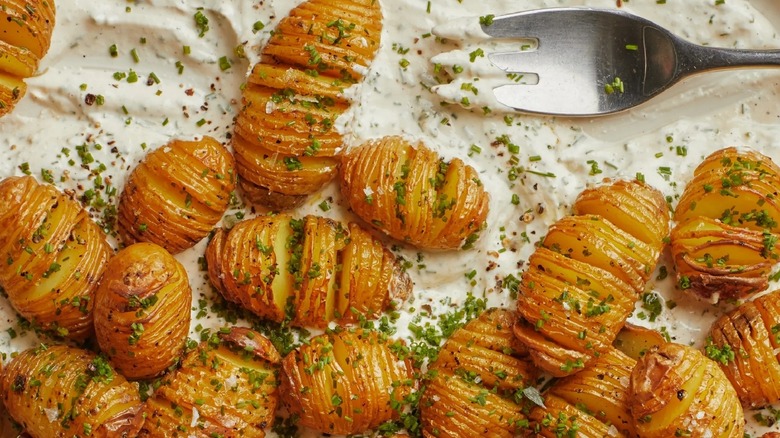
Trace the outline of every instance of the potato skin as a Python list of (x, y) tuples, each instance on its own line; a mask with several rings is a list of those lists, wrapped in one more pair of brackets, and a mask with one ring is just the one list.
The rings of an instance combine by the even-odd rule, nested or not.
[(137, 386), (131, 384), (113, 370), (105, 359), (85, 350), (59, 345), (48, 347), (43, 345), (35, 349), (30, 349), (20, 354), (7, 365), (0, 376), (0, 387), (5, 405), (11, 415), (32, 438), (71, 437), (109, 437), (136, 436), (143, 422), (140, 399)]
[(75, 340), (87, 339), (93, 332), (93, 319), (94, 293), (111, 251), (104, 234), (80, 205), (49, 184), (39, 184), (32, 176), (10, 177), (0, 181), (0, 226), (4, 231), (0, 236), (0, 253), (4, 259), (0, 266), (0, 287), (5, 289), (12, 305), (17, 312), (44, 330)]
[(49, 49), (53, 30), (55, 25), (55, 2), (51, 0), (1, 0), (0, 5), (0, 59), (0, 117), (10, 112), (26, 92), (26, 85), (24, 79), (32, 76), (36, 73), (40, 61)]
[(125, 245), (137, 242), (150, 242), (161, 246), (173, 254), (180, 252), (194, 245), (207, 236), (223, 216), (229, 205), (231, 195), (235, 188), (234, 161), (229, 151), (213, 138), (206, 136), (196, 141), (174, 140), (148, 154), (133, 170), (121, 195), (118, 210), (119, 233)]
[[(513, 328), (518, 339), (527, 346), (535, 365), (554, 376), (563, 377), (580, 371), (602, 352), (611, 349), (615, 338), (634, 308), (635, 302), (656, 266), (668, 228), (668, 211), (658, 191), (638, 181), (618, 181), (584, 192), (575, 204), (574, 210), (585, 214), (562, 218), (550, 227), (541, 245), (530, 258), (520, 283), (517, 310), (520, 317)], [(595, 213), (602, 202), (606, 217)], [(608, 217), (627, 230), (614, 225)], [(643, 218), (655, 218), (648, 223)]]
[(374, 429), (384, 422), (397, 418), (399, 413), (393, 406), (401, 403), (417, 386), (410, 358), (401, 360), (390, 349), (388, 340), (375, 331), (339, 330), (314, 337), (308, 344), (303, 345), (286, 356), (283, 361), (280, 391), (282, 401), (290, 413), (299, 416), (299, 424), (327, 434), (355, 434)]
[(411, 281), (391, 252), (367, 232), (355, 224), (344, 225), (329, 219), (313, 216), (307, 216), (299, 220), (285, 214), (273, 216), (262, 216), (237, 223), (230, 231), (217, 230), (206, 251), (209, 279), (225, 298), (241, 305), (258, 316), (278, 322), (286, 321), (295, 326), (326, 327), (330, 321), (337, 320), (343, 323), (356, 321), (361, 317), (374, 318), (396, 299), (404, 300), (411, 290)]
[(477, 238), (485, 223), (489, 208), (489, 196), (479, 180), (478, 172), (457, 158), (447, 162), (421, 143), (414, 145), (400, 137), (393, 136), (371, 141), (351, 150), (342, 158), (341, 191), (352, 210), (367, 223), (395, 239), (426, 249), (446, 249), (469, 248)]
[(181, 367), (165, 378), (152, 397), (148, 399), (143, 409), (146, 421), (139, 437), (210, 437), (214, 436), (260, 438), (265, 436), (264, 429), (272, 424), (278, 400), (278, 380), (277, 375), (281, 358), (269, 340), (259, 333), (244, 327), (223, 328), (208, 340), (201, 343), (183, 359)]
[(780, 401), (780, 365), (776, 356), (776, 351), (780, 346), (778, 335), (780, 331), (780, 291), (777, 290), (745, 303), (718, 318), (713, 324), (710, 331), (709, 343), (705, 349), (705, 353), (716, 361), (736, 390), (742, 405), (746, 408), (756, 408)]
[(512, 311), (494, 308), (486, 311), (457, 331), (447, 340), (437, 358), (428, 368), (431, 378), (425, 382), (420, 402), (423, 437), (469, 437), (481, 434), (497, 437), (512, 437), (526, 430), (528, 423), (522, 406), (515, 401), (515, 393), (534, 383), (539, 371), (531, 364), (524, 346), (514, 338), (511, 328), (516, 316)]
[(630, 375), (629, 391), (630, 409), (640, 438), (663, 438), (677, 436), (738, 438), (743, 436), (745, 423), (744, 415), (735, 390), (719, 367), (700, 352), (694, 348), (673, 343), (667, 343), (640, 358)]
[(245, 199), (277, 210), (291, 208), (333, 179), (337, 173), (344, 138), (333, 127), (335, 121), (350, 105), (342, 90), (362, 80), (362, 74), (371, 63), (380, 44), (382, 15), (379, 2), (371, 0), (345, 0), (337, 2), (326, 0), (308, 0), (295, 7), (278, 25), (262, 52), (261, 61), (254, 66), (242, 95), (242, 107), (236, 120), (233, 142), (241, 188)]
[(123, 249), (110, 259), (95, 295), (95, 314), (94, 319), (96, 336), (101, 349), (120, 373), (132, 380), (153, 378), (163, 373), (178, 361), (189, 332), (192, 294), (186, 269), (162, 247), (151, 243), (137, 243)]

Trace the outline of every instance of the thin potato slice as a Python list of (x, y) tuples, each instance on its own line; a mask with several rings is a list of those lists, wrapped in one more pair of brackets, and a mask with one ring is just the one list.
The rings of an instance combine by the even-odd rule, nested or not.
[(93, 331), (93, 315), (94, 293), (111, 251), (103, 233), (80, 205), (60, 192), (51, 185), (37, 183), (33, 177), (10, 177), (0, 181), (0, 226), (4, 231), (0, 236), (0, 252), (5, 261), (0, 269), (0, 287), (5, 289), (12, 305), (22, 316), (44, 330), (76, 340), (86, 339)]
[(743, 406), (747, 408), (758, 408), (780, 400), (780, 363), (778, 363), (777, 352), (780, 347), (780, 304), (778, 300), (780, 291), (774, 291), (743, 304), (717, 319), (711, 328), (709, 342), (705, 349), (706, 354), (718, 363), (735, 389)]
[(655, 347), (659, 347), (663, 344), (667, 342), (661, 333), (655, 330), (627, 323), (618, 334), (613, 344), (620, 351), (635, 361), (643, 356)]
[(511, 437), (526, 430), (528, 424), (523, 407), (517, 400), (522, 398), (522, 391), (535, 380), (537, 372), (526, 356), (525, 348), (514, 338), (511, 328), (516, 316), (514, 312), (501, 309), (489, 309), (454, 333), (443, 346), (436, 361), (429, 366), (430, 379), (425, 382), (425, 390), (420, 401), (420, 409), (424, 436), (457, 437), (469, 437), (481, 434), (498, 437)]
[(356, 434), (377, 428), (382, 423), (397, 418), (399, 413), (394, 407), (402, 402), (417, 386), (410, 358), (401, 360), (392, 352), (389, 341), (377, 332), (337, 330), (315, 337), (307, 344), (300, 347), (285, 357), (282, 363), (282, 382), (280, 390), (283, 403), (291, 414), (299, 416), (299, 424), (327, 434)]
[(434, 152), (421, 144), (413, 145), (401, 137), (387, 137), (371, 141), (351, 151), (342, 158), (341, 191), (353, 211), (366, 222), (393, 238), (422, 248), (443, 249), (470, 248), (485, 224), (489, 206), (489, 196), (482, 186), (477, 171), (456, 158), (447, 163)]
[(743, 437), (745, 420), (737, 394), (720, 368), (696, 349), (673, 343), (667, 343), (643, 356), (631, 372), (629, 390), (630, 409), (640, 438), (664, 438), (678, 436), (736, 438)]
[(129, 379), (149, 379), (159, 375), (178, 362), (189, 331), (192, 294), (187, 273), (183, 266), (162, 247), (149, 243), (138, 243), (123, 249), (110, 259), (95, 295), (95, 328), (99, 346), (119, 372)]
[(727, 225), (718, 220), (705, 217), (696, 217), (676, 226), (671, 235), (671, 253), (676, 267), (678, 287), (697, 296), (716, 302), (720, 299), (738, 299), (766, 289), (768, 285), (768, 277), (773, 266), (778, 261), (778, 254), (774, 246), (778, 236), (767, 231), (760, 232), (755, 230)]
[(286, 321), (295, 326), (325, 327), (330, 321), (353, 322), (363, 317), (374, 318), (396, 299), (404, 300), (411, 289), (411, 281), (391, 252), (375, 238), (353, 223), (347, 227), (333, 220), (312, 216), (298, 220), (286, 215), (260, 217), (238, 223), (229, 231), (218, 229), (206, 251), (210, 280), (229, 301), (237, 302), (258, 316), (280, 322)]
[(336, 120), (351, 104), (342, 92), (345, 88), (359, 82), (379, 47), (382, 17), (379, 2), (371, 0), (346, 0), (335, 3), (325, 0), (309, 0), (292, 9), (288, 16), (281, 20), (263, 51), (260, 63), (254, 66), (242, 95), (242, 108), (237, 116), (233, 141), (241, 187), (245, 196), (250, 202), (278, 209), (292, 208), (304, 197), (318, 190), (335, 177), (339, 162), (334, 157), (342, 152), (343, 138), (333, 127)]
[(210, 437), (216, 436), (261, 438), (265, 436), (265, 429), (272, 424), (278, 400), (278, 373), (281, 357), (267, 338), (249, 328), (233, 327), (220, 330), (219, 334), (203, 342), (183, 359), (181, 367), (163, 380), (162, 384), (145, 404), (143, 411), (146, 421), (140, 436), (145, 438), (158, 437), (187, 436)]
[(177, 253), (194, 245), (206, 236), (222, 217), (228, 207), (231, 194), (235, 188), (234, 163), (231, 154), (216, 140), (207, 136), (197, 141), (174, 140), (148, 154), (131, 173), (126, 186), (121, 195), (118, 210), (118, 221), (120, 234), (125, 244), (137, 242), (150, 242), (161, 246), (172, 253)]
[(0, 378), (0, 388), (5, 406), (10, 414), (32, 438), (104, 436), (136, 436), (144, 420), (141, 410), (142, 406), (137, 386), (126, 381), (124, 377), (113, 370), (105, 358), (85, 350), (64, 346), (43, 346), (28, 350), (15, 357), (4, 369)]

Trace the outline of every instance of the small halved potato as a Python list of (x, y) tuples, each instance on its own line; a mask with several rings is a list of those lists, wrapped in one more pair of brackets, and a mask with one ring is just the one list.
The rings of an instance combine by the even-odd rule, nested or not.
[(447, 162), (422, 144), (413, 145), (401, 137), (391, 136), (369, 142), (352, 150), (342, 158), (341, 191), (353, 211), (366, 222), (395, 239), (423, 248), (438, 249), (453, 249), (471, 246), (484, 226), (489, 208), (489, 196), (482, 186), (477, 171), (457, 158)]
[(175, 254), (194, 245), (206, 236), (220, 220), (228, 207), (231, 194), (235, 188), (234, 161), (229, 151), (213, 138), (206, 136), (198, 141), (174, 140), (148, 154), (132, 172), (122, 193), (118, 209), (119, 232), (125, 244), (137, 242), (152, 242)]
[(0, 265), (0, 287), (5, 289), (14, 308), (34, 325), (58, 335), (77, 340), (87, 339), (93, 332), (93, 295), (111, 252), (104, 234), (79, 204), (49, 184), (39, 184), (32, 176), (5, 178), (0, 184), (0, 250), (4, 261)]
[(95, 295), (95, 313), (94, 320), (97, 339), (101, 349), (119, 372), (129, 379), (149, 379), (164, 373), (168, 368), (178, 362), (189, 331), (192, 295), (187, 273), (183, 266), (162, 247), (151, 243), (137, 243), (123, 249), (110, 259)]
[(538, 373), (526, 356), (524, 347), (514, 339), (511, 328), (516, 315), (510, 310), (490, 309), (455, 332), (444, 345), (436, 361), (429, 366), (429, 380), (425, 382), (425, 389), (420, 401), (420, 410), (424, 437), (470, 437), (480, 435), (499, 437), (512, 437), (524, 430), (528, 423), (521, 404), (516, 401), (522, 398), (522, 390), (532, 384)]
[(780, 168), (768, 157), (752, 150), (739, 149), (731, 147), (717, 151), (706, 158), (695, 170), (693, 180), (689, 182), (679, 201), (673, 218), (679, 223), (700, 216), (715, 219), (720, 219), (723, 223), (739, 227), (752, 229), (760, 232), (767, 230), (774, 232), (780, 231), (780, 192)]
[(543, 394), (543, 406), (535, 406), (529, 416), (532, 421), (532, 429), (537, 433), (537, 437), (558, 438), (562, 431), (577, 431), (579, 437), (635, 437), (634, 423), (629, 408), (628, 380), (636, 361), (616, 349), (612, 349), (603, 353), (589, 366), (579, 373), (560, 379)]
[(678, 283), (680, 288), (697, 296), (716, 302), (720, 299), (738, 299), (766, 289), (768, 285), (768, 277), (779, 256), (775, 248), (778, 237), (766, 230), (762, 232), (751, 229), (727, 225), (718, 220), (700, 216), (678, 225), (671, 233), (671, 253), (675, 264)]
[(206, 253), (210, 280), (227, 299), (240, 304), (258, 316), (280, 322), (287, 320), (294, 326), (325, 327), (331, 321), (352, 322), (363, 316), (373, 318), (390, 305), (393, 299), (405, 299), (411, 289), (411, 281), (394, 256), (381, 242), (354, 223), (347, 226), (326, 218), (311, 216), (298, 220), (288, 215), (261, 216), (240, 222), (230, 230), (218, 230), (209, 244)]
[(219, 334), (202, 343), (183, 358), (181, 367), (163, 380), (161, 385), (146, 402), (143, 411), (146, 421), (139, 437), (149, 438), (154, 437), (265, 437), (264, 430), (272, 424), (278, 400), (277, 387), (280, 356), (269, 340), (259, 333), (247, 328), (235, 327), (220, 330)]
[(644, 355), (631, 372), (628, 398), (637, 433), (642, 438), (664, 438), (680, 436), (694, 437), (740, 438), (744, 434), (745, 418), (736, 392), (718, 365), (694, 348), (673, 343), (666, 343)]
[(0, 0), (0, 117), (11, 111), (17, 102), (25, 95), (26, 85), (23, 80), (34, 75), (38, 67), (40, 61), (48, 51), (55, 23), (55, 0)]
[(343, 148), (343, 136), (334, 128), (335, 120), (349, 108), (350, 102), (343, 94), (344, 89), (360, 81), (365, 70), (370, 64), (379, 46), (382, 18), (379, 3), (373, 0), (348, 0), (336, 2), (325, 0), (308, 0), (295, 7), (279, 24), (262, 52), (261, 62), (254, 66), (242, 95), (242, 107), (236, 119), (233, 141), (240, 183), (245, 198), (252, 202), (278, 209), (290, 208), (334, 178), (340, 161), (336, 158)]
[(756, 408), (777, 402), (780, 398), (780, 365), (777, 358), (777, 352), (780, 347), (780, 291), (774, 291), (743, 304), (724, 315), (714, 322), (710, 332), (709, 344), (705, 347), (705, 353), (718, 363), (736, 390), (742, 405), (747, 408)]
[(351, 434), (362, 433), (376, 428), (385, 422), (399, 417), (398, 407), (417, 386), (410, 358), (401, 360), (392, 352), (391, 342), (377, 332), (365, 331), (337, 330), (315, 337), (285, 357), (282, 363), (282, 381), (280, 389), (281, 398), (290, 413), (299, 417), (299, 424), (323, 433), (334, 434)]
[(126, 381), (124, 377), (114, 371), (106, 359), (89, 351), (65, 346), (42, 346), (28, 350), (15, 357), (4, 369), (0, 378), (0, 388), (5, 406), (12, 417), (32, 438), (71, 437), (107, 437), (136, 436), (144, 420), (137, 386)]
[(637, 180), (619, 180), (614, 182), (585, 190), (579, 195), (572, 208), (575, 215), (599, 215), (607, 220), (617, 227), (659, 251), (664, 247), (664, 240), (669, 232), (670, 212), (662, 193)]

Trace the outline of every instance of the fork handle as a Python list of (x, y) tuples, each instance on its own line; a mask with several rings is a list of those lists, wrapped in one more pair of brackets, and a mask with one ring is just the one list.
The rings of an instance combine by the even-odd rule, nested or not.
[(747, 67), (780, 66), (780, 50), (749, 50), (731, 49), (703, 46), (684, 42), (678, 46), (678, 57), (680, 74), (691, 74), (708, 70)]

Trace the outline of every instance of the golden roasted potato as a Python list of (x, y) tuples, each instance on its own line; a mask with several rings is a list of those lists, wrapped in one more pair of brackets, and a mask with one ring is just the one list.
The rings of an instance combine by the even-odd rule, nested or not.
[(219, 334), (202, 343), (185, 357), (180, 368), (164, 379), (161, 385), (146, 402), (143, 411), (146, 421), (139, 437), (157, 437), (164, 438), (177, 436), (188, 437), (236, 437), (261, 438), (265, 436), (264, 429), (272, 424), (278, 400), (277, 388), (278, 384), (277, 374), (281, 357), (269, 340), (259, 333), (247, 328), (234, 327), (220, 330)]
[(401, 404), (405, 397), (418, 388), (410, 358), (401, 359), (394, 354), (390, 347), (391, 342), (378, 332), (340, 329), (317, 336), (283, 358), (280, 392), (282, 401), (290, 413), (299, 417), (299, 424), (327, 434), (355, 434), (374, 429), (384, 422), (397, 418), (399, 413), (394, 407)]
[(663, 438), (679, 436), (701, 437), (742, 438), (744, 433), (745, 419), (736, 392), (718, 365), (694, 348), (673, 343), (666, 343), (641, 357), (630, 374), (629, 393), (630, 408), (638, 435), (642, 438)]
[(533, 383), (538, 373), (527, 358), (524, 347), (513, 336), (511, 328), (516, 316), (514, 312), (500, 309), (489, 309), (457, 331), (446, 341), (436, 361), (428, 367), (431, 378), (427, 382), (419, 403), (423, 435), (427, 437), (470, 437), (481, 435), (496, 437), (512, 437), (524, 430), (528, 423), (521, 406), (516, 400), (516, 393), (522, 394), (523, 389)]
[(262, 53), (261, 61), (253, 67), (242, 96), (242, 107), (236, 120), (233, 142), (241, 188), (247, 200), (277, 209), (290, 208), (334, 178), (339, 164), (337, 156), (343, 148), (343, 137), (333, 126), (335, 121), (351, 105), (343, 93), (344, 89), (360, 81), (379, 47), (382, 17), (379, 2), (372, 0), (347, 0), (336, 2), (325, 0), (308, 0), (297, 6), (280, 22)]
[(742, 228), (724, 224), (719, 220), (700, 216), (686, 221), (675, 227), (671, 234), (671, 253), (675, 264), (678, 287), (700, 297), (716, 302), (720, 299), (738, 299), (766, 289), (768, 285), (768, 277), (773, 266), (779, 260), (775, 245), (778, 236), (767, 231), (760, 232), (747, 228)]
[(342, 158), (341, 191), (353, 211), (367, 223), (394, 238), (422, 248), (443, 249), (467, 248), (474, 242), (485, 225), (489, 207), (489, 196), (481, 184), (477, 171), (457, 158), (447, 162), (422, 144), (413, 145), (401, 137), (391, 136), (369, 142), (352, 150)]
[(311, 326), (325, 328), (330, 321), (352, 322), (362, 316), (373, 318), (388, 306), (393, 299), (405, 299), (411, 289), (411, 281), (392, 253), (367, 232), (355, 224), (344, 225), (326, 218), (309, 216), (299, 220), (286, 215), (260, 217), (240, 222), (230, 230), (217, 230), (206, 251), (209, 278), (226, 299), (240, 304), (258, 316), (279, 322), (287, 320), (294, 326)]
[(663, 344), (667, 342), (660, 332), (653, 329), (638, 326), (627, 322), (622, 329), (617, 335), (613, 344), (617, 349), (635, 361), (643, 356), (655, 347), (659, 347)]
[(11, 360), (0, 376), (0, 388), (5, 406), (12, 417), (32, 438), (71, 437), (105, 437), (136, 436), (144, 420), (137, 386), (126, 381), (124, 377), (114, 371), (106, 359), (85, 350), (64, 346), (50, 346), (42, 345), (37, 348), (27, 350)]
[(577, 432), (577, 437), (590, 437), (595, 438), (608, 437), (636, 437), (634, 422), (629, 409), (628, 380), (636, 361), (616, 349), (610, 349), (603, 353), (585, 369), (578, 373), (559, 380), (543, 394), (544, 406), (535, 406), (530, 413), (531, 429), (540, 437), (558, 438), (562, 432)]
[(705, 354), (718, 363), (736, 390), (742, 405), (747, 408), (756, 408), (777, 402), (780, 398), (780, 365), (777, 358), (777, 351), (780, 347), (780, 295), (780, 291), (773, 291), (752, 301), (744, 303), (716, 320), (711, 328), (709, 342), (705, 349)]
[(208, 235), (227, 210), (231, 194), (235, 188), (234, 161), (229, 151), (213, 138), (206, 136), (197, 141), (174, 140), (148, 154), (132, 172), (121, 195), (118, 210), (119, 231), (124, 243), (149, 242), (159, 245), (174, 254), (192, 246)]
[(11, 111), (15, 105), (24, 95), (26, 91), (26, 85), (23, 79), (33, 76), (36, 72), (40, 61), (49, 49), (51, 38), (55, 23), (55, 0), (0, 0), (0, 117)]
[(95, 295), (95, 311), (94, 320), (96, 336), (100, 347), (118, 371), (129, 379), (149, 379), (164, 373), (168, 368), (178, 362), (189, 331), (192, 295), (186, 269), (162, 247), (151, 243), (137, 243), (123, 249), (110, 259)]
[(55, 334), (77, 340), (83, 340), (93, 333), (93, 295), (111, 252), (103, 233), (79, 204), (48, 184), (39, 184), (32, 176), (10, 177), (0, 181), (0, 236), (0, 253), (4, 259), (0, 266), (0, 287), (5, 289), (12, 305), (22, 316), (41, 328)]
[(654, 248), (661, 249), (669, 232), (670, 222), (670, 212), (667, 204), (662, 194), (644, 183), (636, 180), (620, 180), (584, 190), (578, 197), (572, 208), (575, 215), (599, 215), (620, 229)]
[[(514, 327), (515, 336), (529, 348), (530, 355), (537, 366), (554, 376), (561, 377), (575, 373), (586, 367), (593, 358), (612, 347), (612, 343), (628, 317), (634, 309), (634, 304), (656, 266), (668, 228), (668, 214), (658, 201), (659, 193), (645, 184), (618, 182), (585, 192), (576, 205), (578, 211), (596, 211), (596, 198), (606, 203), (605, 213), (616, 222), (630, 229), (636, 236), (620, 228), (603, 216), (592, 214), (565, 217), (551, 226), (541, 245), (530, 258), (520, 283), (517, 307), (519, 318)], [(626, 213), (621, 213), (616, 205), (636, 209), (638, 218), (657, 215), (652, 224), (630, 219)], [(646, 206), (645, 200), (655, 200)]]
[(780, 219), (780, 169), (770, 158), (752, 150), (742, 150), (732, 147), (717, 151), (709, 156), (695, 169), (693, 179), (688, 184), (679, 201), (674, 214), (675, 221), (682, 222), (700, 216), (719, 220), (726, 224), (755, 230), (760, 232), (767, 230), (774, 232), (780, 231), (778, 223)]

